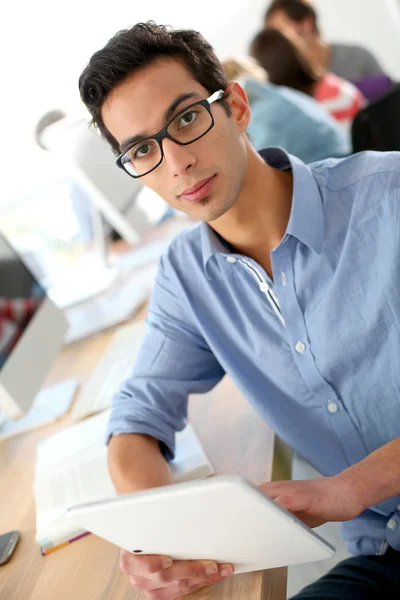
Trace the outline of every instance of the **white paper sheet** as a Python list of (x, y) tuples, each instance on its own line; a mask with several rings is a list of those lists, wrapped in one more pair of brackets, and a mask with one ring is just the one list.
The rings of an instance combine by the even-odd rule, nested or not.
[(13, 437), (15, 436), (51, 423), (61, 416), (66, 413), (70, 406), (79, 383), (76, 379), (69, 379), (44, 389), (36, 397), (29, 411), (21, 418), (16, 421), (6, 419), (0, 426), (0, 439)]

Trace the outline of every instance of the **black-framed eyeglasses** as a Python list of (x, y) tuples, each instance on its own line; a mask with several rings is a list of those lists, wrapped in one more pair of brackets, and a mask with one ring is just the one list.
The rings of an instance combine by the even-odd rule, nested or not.
[(188, 145), (198, 140), (211, 130), (214, 125), (214, 119), (211, 110), (211, 104), (223, 98), (224, 90), (218, 90), (206, 99), (194, 103), (186, 107), (168, 121), (164, 128), (157, 133), (150, 137), (134, 143), (118, 156), (115, 164), (134, 178), (139, 178), (149, 173), (158, 167), (164, 158), (164, 154), (161, 142), (164, 138), (168, 138), (180, 145)]

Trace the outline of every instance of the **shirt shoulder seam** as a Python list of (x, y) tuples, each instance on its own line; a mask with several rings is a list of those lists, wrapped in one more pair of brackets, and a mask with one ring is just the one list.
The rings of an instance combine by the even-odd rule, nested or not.
[[(337, 188), (330, 188), (328, 184), (323, 184), (324, 188), (331, 192), (338, 192), (343, 191), (357, 183), (372, 176), (393, 174), (398, 176), (400, 180), (400, 173), (394, 170), (388, 171), (377, 171), (373, 173), (369, 173), (349, 183), (343, 187)], [(313, 171), (314, 178), (318, 178), (318, 174)]]

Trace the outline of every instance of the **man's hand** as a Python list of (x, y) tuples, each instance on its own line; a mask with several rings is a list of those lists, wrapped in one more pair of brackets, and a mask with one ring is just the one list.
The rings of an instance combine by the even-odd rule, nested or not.
[(144, 592), (150, 600), (175, 600), (206, 586), (225, 578), (233, 574), (233, 567), (229, 564), (218, 564), (212, 561), (173, 561), (168, 557), (153, 555), (135, 555), (125, 550), (121, 550), (120, 557), (120, 569), (129, 576), (131, 584), (134, 588)]
[(262, 484), (259, 488), (263, 493), (273, 498), (275, 502), (289, 511), (310, 527), (316, 527), (328, 521), (347, 521), (359, 515), (364, 509), (363, 502), (359, 497), (357, 489), (343, 472), (331, 477), (322, 477), (310, 480), (290, 481), (281, 481)]

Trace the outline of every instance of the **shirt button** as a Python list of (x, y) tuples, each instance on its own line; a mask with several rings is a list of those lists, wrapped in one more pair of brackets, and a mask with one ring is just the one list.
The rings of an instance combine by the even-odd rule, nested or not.
[(394, 530), (396, 528), (397, 524), (396, 520), (392, 519), (390, 519), (387, 524), (387, 527), (392, 530)]
[(229, 256), (226, 258), (227, 262), (232, 263), (232, 264), (236, 262), (236, 258), (233, 256)]
[(303, 342), (299, 341), (298, 341), (295, 346), (295, 349), (298, 353), (303, 354), (306, 348), (305, 344)]
[(328, 400), (328, 411), (332, 413), (336, 413), (338, 409), (338, 407), (336, 403), (330, 400), (329, 402)]
[(259, 285), (259, 289), (263, 292), (267, 292), (269, 290), (269, 286), (268, 283), (264, 282)]
[(286, 286), (287, 282), (286, 276), (284, 272), (282, 272), (281, 275), (281, 281), (283, 286)]

